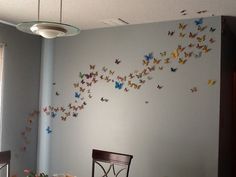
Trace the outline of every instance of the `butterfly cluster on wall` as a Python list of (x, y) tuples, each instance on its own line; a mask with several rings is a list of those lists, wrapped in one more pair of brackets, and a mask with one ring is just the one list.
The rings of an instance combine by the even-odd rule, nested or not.
[[(122, 91), (125, 93), (132, 91), (137, 91), (141, 89), (144, 84), (146, 84), (156, 76), (155, 72), (161, 72), (166, 70), (174, 74), (178, 73), (180, 66), (182, 66), (194, 59), (198, 60), (212, 50), (212, 46), (216, 41), (213, 34), (217, 29), (204, 23), (204, 19), (201, 18), (193, 21), (193, 24), (179, 23), (175, 29), (168, 30), (167, 35), (169, 37), (179, 41), (179, 43), (175, 48), (164, 51), (158, 51), (156, 55), (152, 52), (145, 53), (140, 61), (142, 67), (121, 75), (116, 74), (119, 72), (106, 66), (99, 68), (94, 64), (88, 65), (88, 72), (86, 73), (79, 72), (77, 79), (72, 85), (74, 90), (71, 94), (71, 101), (67, 104), (59, 106), (54, 106), (50, 105), (46, 106), (41, 110), (30, 113), (26, 120), (26, 124), (25, 128), (21, 133), (23, 140), (23, 144), (20, 149), (23, 152), (27, 150), (27, 145), (30, 144), (29, 135), (31, 131), (32, 127), (31, 125), (39, 113), (45, 114), (49, 118), (62, 120), (63, 122), (68, 120), (71, 118), (78, 118), (80, 111), (83, 111), (86, 107), (89, 99), (95, 99), (92, 90), (93, 86), (99, 83), (110, 84), (112, 88), (118, 91)], [(55, 92), (54, 91), (55, 96), (59, 98), (63, 95), (63, 90), (58, 88), (56, 82), (52, 82)], [(122, 68), (123, 61), (117, 57), (113, 62), (115, 68), (118, 69)], [(101, 104), (109, 103), (110, 99), (104, 96), (97, 99)], [(166, 87), (161, 83), (155, 83), (155, 89), (160, 91)], [(190, 93), (195, 93), (199, 92), (195, 82), (193, 87), (189, 89)], [(216, 80), (210, 79), (206, 82), (210, 88), (212, 86), (216, 83)], [(44, 131), (49, 135), (54, 132), (49, 125)], [(182, 40), (188, 41), (188, 45), (183, 45)], [(149, 104), (148, 99), (144, 103)], [(189, 32), (188, 28), (193, 30)], [(186, 11), (181, 12), (186, 14)]]
[[(79, 72), (78, 82), (73, 83), (73, 87), (75, 90), (73, 94), (74, 100), (70, 102), (67, 106), (62, 106), (58, 107), (48, 106), (43, 109), (44, 113), (52, 118), (59, 117), (62, 121), (66, 121), (69, 118), (78, 117), (80, 111), (81, 111), (85, 108), (87, 104), (87, 99), (93, 99), (92, 88), (95, 84), (103, 82), (104, 83), (113, 85), (113, 88), (120, 91), (128, 92), (131, 90), (137, 90), (141, 89), (143, 85), (153, 78), (152, 73), (160, 71), (166, 69), (173, 73), (178, 72), (178, 65), (184, 65), (192, 59), (198, 59), (212, 50), (209, 46), (216, 42), (210, 34), (215, 32), (216, 29), (213, 27), (209, 27), (203, 23), (205, 19), (201, 18), (193, 21), (193, 25), (195, 30), (191, 31), (187, 30), (191, 24), (179, 23), (176, 29), (169, 30), (167, 34), (170, 37), (178, 37), (180, 42), (184, 39), (190, 42), (189, 44), (184, 46), (181, 43), (174, 49), (170, 51), (162, 51), (158, 53), (160, 54), (154, 56), (154, 52), (150, 52), (144, 55), (142, 61), (141, 59), (142, 68), (138, 70), (137, 69), (127, 74), (121, 75), (117, 75), (115, 70), (113, 70), (108, 67), (104, 66), (100, 69), (94, 64), (89, 65), (89, 72), (85, 73)], [(119, 67), (122, 62), (121, 59), (117, 58), (113, 61), (115, 65)], [(101, 97), (100, 102), (108, 102), (109, 98)], [(160, 90), (165, 86), (160, 84), (156, 85), (157, 90)], [(197, 92), (197, 87), (195, 86), (190, 89), (192, 93)], [(196, 13), (200, 13), (199, 14), (208, 12), (204, 10)], [(57, 90), (55, 93), (56, 96), (60, 96), (60, 94)], [(183, 11), (180, 13), (184, 13), (187, 11)], [(56, 86), (55, 82), (53, 85)]]

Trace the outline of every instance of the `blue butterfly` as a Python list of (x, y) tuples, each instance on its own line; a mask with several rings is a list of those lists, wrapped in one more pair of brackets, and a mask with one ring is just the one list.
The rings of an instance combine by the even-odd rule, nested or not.
[(144, 55), (145, 58), (148, 62), (153, 59), (153, 52), (150, 53), (146, 55)]
[(75, 92), (75, 98), (78, 98), (79, 99), (81, 94), (79, 92)]
[(48, 134), (52, 133), (52, 129), (48, 126), (46, 130)]
[(54, 118), (55, 118), (57, 114), (55, 112), (51, 112), (51, 117)]
[(201, 18), (199, 19), (194, 21), (197, 26), (204, 24), (203, 23), (203, 18)]
[(124, 84), (117, 81), (115, 83), (115, 88), (118, 89), (122, 89), (123, 85)]

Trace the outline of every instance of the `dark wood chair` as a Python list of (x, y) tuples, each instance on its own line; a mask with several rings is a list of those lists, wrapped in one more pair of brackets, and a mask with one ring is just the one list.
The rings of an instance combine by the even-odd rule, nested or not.
[(10, 163), (11, 155), (11, 151), (3, 151), (5, 152), (0, 152), (0, 170), (4, 168), (6, 165), (7, 169), (7, 177), (10, 177)]
[[(131, 161), (133, 157), (132, 155), (118, 153), (105, 151), (93, 149), (92, 156), (93, 161), (92, 164), (92, 177), (95, 177), (95, 166), (96, 166), (100, 167), (103, 173), (104, 173), (102, 177), (108, 177), (109, 171), (110, 173), (111, 169), (115, 177), (117, 177), (122, 173), (120, 172), (125, 173), (125, 176), (128, 177)], [(104, 163), (109, 165), (108, 169), (106, 170), (104, 166)], [(115, 168), (118, 166), (120, 167), (120, 168), (117, 172)]]

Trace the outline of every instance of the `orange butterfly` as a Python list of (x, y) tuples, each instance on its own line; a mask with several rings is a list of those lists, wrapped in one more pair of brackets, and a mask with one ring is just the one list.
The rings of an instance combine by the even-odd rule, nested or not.
[(153, 64), (159, 64), (161, 60), (159, 58), (159, 60), (155, 58), (154, 57)]
[(148, 66), (149, 62), (150, 61), (144, 60), (143, 59), (143, 64), (144, 66)]
[(179, 61), (177, 61), (181, 64), (185, 64), (187, 60), (188, 59), (185, 59), (179, 58)]
[(202, 49), (205, 53), (210, 52), (208, 51), (212, 50), (205, 45)]
[(179, 57), (179, 53), (177, 48), (176, 50), (174, 50), (171, 54), (171, 55), (173, 59), (177, 59)]

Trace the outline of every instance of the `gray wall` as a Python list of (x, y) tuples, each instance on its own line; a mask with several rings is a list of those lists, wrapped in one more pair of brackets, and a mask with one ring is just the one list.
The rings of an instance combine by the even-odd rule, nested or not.
[[(11, 171), (11, 175), (17, 174), (17, 176), (22, 176), (24, 169), (28, 168), (35, 169), (36, 167), (36, 162), (37, 128), (37, 119), (35, 119), (31, 125), (27, 124), (27, 118), (30, 118), (29, 114), (34, 110), (38, 110), (39, 79), (40, 75), (40, 62), (41, 42), (40, 38), (20, 32), (13, 27), (4, 24), (0, 24), (0, 42), (5, 42), (7, 45), (5, 49), (3, 83), (3, 101), (2, 112), (3, 117), (2, 124), (2, 145), (1, 150), (12, 150)], [(27, 142), (30, 143), (26, 145), (21, 132), (24, 131), (26, 126), (30, 127), (33, 129), (27, 133)], [(26, 146), (26, 151), (22, 151), (23, 146)]]
[[(78, 112), (78, 118), (69, 116), (67, 121), (61, 121), (61, 117), (66, 116), (59, 111), (56, 117), (52, 119), (51, 147), (50, 160), (50, 166), (51, 174), (68, 172), (77, 176), (91, 176), (91, 153), (93, 148), (126, 153), (134, 155), (130, 172), (130, 177), (181, 177), (185, 176), (198, 177), (217, 177), (218, 155), (219, 122), (220, 78), (220, 57), (221, 23), (220, 17), (204, 18), (204, 23), (208, 28), (201, 32), (196, 29), (195, 19), (148, 24), (102, 29), (84, 31), (76, 37), (56, 39), (55, 43), (54, 72), (54, 81), (53, 102), (55, 107), (64, 107), (68, 110), (68, 104), (80, 104), (81, 100), (75, 103), (74, 92), (80, 90), (72, 85), (79, 82), (80, 86), (86, 89), (85, 93), (80, 92), (87, 104), (83, 110)], [(128, 87), (129, 93), (114, 88), (114, 83), (105, 81), (98, 78), (98, 82), (91, 87), (82, 84), (78, 72), (87, 73), (91, 72), (90, 65), (96, 65), (94, 71), (98, 71), (99, 75), (104, 75), (103, 66), (115, 71), (114, 75), (107, 75), (117, 81), (116, 75), (127, 75), (135, 70), (140, 70), (144, 67), (142, 63), (145, 53), (154, 52), (154, 56), (162, 60), (161, 64), (156, 66), (156, 70), (150, 74), (151, 80), (144, 77), (146, 83), (138, 90), (130, 88), (126, 81), (124, 87)], [(187, 52), (192, 50), (196, 54), (200, 50), (187, 48), (190, 42), (208, 45), (211, 51), (207, 53), (203, 53), (201, 58), (190, 57), (184, 65), (179, 64), (177, 60), (172, 59), (170, 64), (163, 64), (165, 57), (160, 57), (160, 52), (167, 51), (167, 57), (180, 45), (184, 46)], [(196, 38), (192, 39), (188, 37), (189, 32), (198, 33), (198, 37), (206, 36), (206, 41), (198, 42)], [(179, 23), (187, 24), (186, 30), (181, 31), (187, 35), (180, 40), (179, 36)], [(212, 86), (208, 85), (209, 78), (217, 82)], [(90, 100), (86, 92), (89, 88), (93, 96)], [(109, 102), (100, 102), (101, 97), (109, 98)], [(119, 65), (113, 63), (117, 57), (122, 61)], [(171, 72), (169, 67), (178, 67), (177, 72)], [(189, 90), (196, 85), (198, 91), (193, 93)], [(168, 36), (168, 30), (176, 32), (172, 37)], [(160, 91), (156, 88), (158, 84), (165, 86)], [(216, 28), (216, 32), (209, 32), (210, 27)], [(212, 44), (208, 41), (212, 37), (216, 42)], [(157, 68), (160, 66), (165, 67), (162, 71)], [(59, 96), (54, 94), (60, 92)]]

